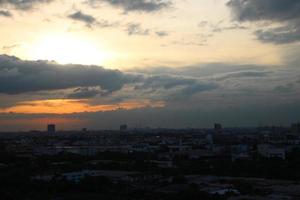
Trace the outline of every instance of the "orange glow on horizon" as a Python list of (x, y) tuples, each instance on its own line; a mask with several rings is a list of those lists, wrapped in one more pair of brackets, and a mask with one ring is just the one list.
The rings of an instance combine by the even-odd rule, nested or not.
[(0, 113), (8, 113), (31, 114), (70, 114), (74, 113), (93, 112), (98, 112), (113, 111), (121, 109), (125, 110), (129, 110), (148, 107), (156, 108), (159, 107), (164, 107), (165, 103), (161, 101), (154, 102), (149, 100), (141, 101), (133, 101), (125, 102), (114, 104), (92, 105), (89, 104), (88, 100), (60, 99), (53, 100), (45, 100), (29, 101), (21, 102), (15, 106), (7, 108), (0, 109)]

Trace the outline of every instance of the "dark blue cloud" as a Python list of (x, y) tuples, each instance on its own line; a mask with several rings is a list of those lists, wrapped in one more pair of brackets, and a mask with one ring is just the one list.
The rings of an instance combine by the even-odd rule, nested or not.
[(300, 40), (300, 28), (296, 27), (292, 27), (291, 25), (287, 26), (285, 26), (278, 28), (268, 29), (264, 30), (262, 29), (256, 31), (255, 34), (260, 41), (267, 43), (282, 44), (286, 44), (290, 43), (299, 42)]
[(98, 94), (108, 94), (120, 90), (126, 85), (133, 84), (136, 90), (158, 90), (162, 89), (166, 90), (175, 88), (179, 88), (186, 91), (199, 92), (207, 90), (211, 90), (216, 88), (216, 84), (211, 83), (204, 81), (200, 81), (195, 78), (187, 78), (179, 76), (160, 76), (158, 75), (152, 76), (148, 74), (126, 73), (118, 70), (112, 70), (97, 66), (74, 65), (70, 64), (66, 65), (61, 65), (56, 63), (45, 61), (24, 61), (14, 57), (4, 55), (0, 55), (0, 93), (9, 94), (19, 94), (29, 92), (45, 91), (78, 88), (68, 96), (77, 98), (92, 97)]
[(85, 99), (92, 98), (98, 95), (99, 94), (103, 93), (104, 92), (100, 89), (102, 88), (98, 88), (92, 87), (93, 88), (88, 87), (84, 87), (82, 88), (78, 88), (73, 91), (73, 93), (69, 94), (68, 97), (72, 99)]
[(127, 26), (125, 30), (128, 34), (129, 35), (148, 35), (150, 34), (150, 30), (148, 29), (146, 29), (142, 28), (141, 24), (137, 23), (131, 23), (127, 24)]
[(2, 55), (0, 58), (0, 93), (13, 94), (46, 90), (51, 90), (64, 89), (78, 87), (100, 86), (103, 90), (114, 91), (119, 90), (127, 83), (133, 82), (135, 78), (129, 75), (126, 75), (117, 70), (110, 70), (97, 66), (69, 65), (61, 65), (44, 61), (24, 61), (14, 57)]
[(74, 20), (76, 21), (80, 21), (85, 23), (89, 26), (90, 26), (97, 21), (96, 20), (92, 15), (90, 15), (86, 14), (80, 11), (78, 11), (69, 15), (68, 16), (69, 18)]
[(106, 3), (110, 4), (110, 5), (115, 7), (120, 8), (126, 12), (136, 11), (141, 12), (153, 12), (161, 10), (170, 6), (171, 4), (171, 2), (170, 1), (158, 0), (88, 0), (88, 2), (92, 5), (103, 2)]
[(55, 0), (0, 0), (0, 6), (12, 6), (17, 9), (22, 10), (28, 10), (32, 8), (36, 5), (38, 4), (49, 3)]
[(114, 27), (118, 25), (118, 23), (112, 22), (110, 22), (106, 20), (99, 20), (97, 19), (92, 15), (84, 13), (81, 11), (77, 11), (67, 16), (68, 18), (73, 20), (76, 21), (81, 22), (86, 24), (86, 26), (90, 28), (95, 27), (103, 28)]
[(299, 19), (300, 15), (300, 1), (296, 0), (230, 0), (227, 4), (232, 10), (234, 15), (237, 20), (242, 21), (253, 21), (264, 20), (279, 21), (283, 21)]
[(235, 19), (241, 22), (250, 21), (263, 21), (278, 22), (284, 24), (278, 28), (269, 28), (261, 29), (255, 32), (255, 33), (260, 41), (269, 43), (282, 44), (298, 42), (300, 41), (300, 5), (300, 0), (230, 0), (227, 4), (231, 9)]
[(13, 16), (11, 12), (6, 10), (0, 10), (0, 16), (7, 17), (12, 17)]

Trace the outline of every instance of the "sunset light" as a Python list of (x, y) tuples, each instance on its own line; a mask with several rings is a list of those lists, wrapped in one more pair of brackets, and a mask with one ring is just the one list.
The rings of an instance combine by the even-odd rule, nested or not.
[(300, 0), (0, 0), (0, 200), (192, 200), (289, 200), (300, 199)]
[[(39, 120), (34, 120), (36, 126), (26, 126), (25, 121), (40, 118), (55, 118), (59, 116), (66, 119), (75, 119), (86, 120), (86, 127), (102, 128), (107, 127), (119, 128), (120, 124), (126, 123), (135, 126), (142, 123), (146, 127), (192, 128), (209, 127), (216, 122), (231, 127), (266, 125), (287, 125), (300, 119), (300, 13), (300, 0), (131, 0), (93, 0), (71, 1), (47, 0), (0, 0), (0, 122), (7, 125), (0, 126), (0, 130), (15, 130), (39, 127)], [(21, 129), (7, 122), (12, 118), (16, 124), (25, 124)], [(63, 127), (73, 129), (74, 123), (66, 121)]]
[(54, 100), (46, 100), (34, 101), (22, 102), (15, 106), (5, 109), (0, 109), (0, 113), (8, 113), (31, 114), (67, 114), (87, 112), (100, 112), (120, 110), (120, 109), (125, 110), (129, 110), (148, 107), (155, 108), (164, 107), (164, 102), (160, 101), (154, 102), (156, 101), (148, 101), (150, 100), (142, 101), (132, 101), (124, 102), (113, 104), (90, 105), (88, 100), (82, 99), (84, 100), (74, 100), (56, 99)]
[(34, 60), (45, 60), (54, 61), (61, 64), (83, 64), (88, 65), (92, 64), (97, 65), (101, 65), (105, 63), (109, 59), (114, 55), (101, 47), (101, 44), (95, 44), (91, 41), (90, 41), (85, 38), (73, 37), (69, 35), (63, 34), (54, 35), (56, 34), (43, 37), (35, 43), (29, 53), (29, 57)]

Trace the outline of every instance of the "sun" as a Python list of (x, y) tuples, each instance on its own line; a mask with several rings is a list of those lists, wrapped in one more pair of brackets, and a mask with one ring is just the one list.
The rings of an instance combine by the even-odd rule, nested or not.
[(36, 41), (31, 49), (30, 54), (31, 59), (36, 60), (44, 60), (55, 61), (60, 64), (78, 64), (89, 65), (93, 64), (98, 65), (105, 64), (106, 61), (112, 57), (112, 54), (107, 51), (103, 50), (103, 48), (93, 42), (86, 39), (69, 35), (64, 34), (52, 35), (47, 36), (43, 37)]

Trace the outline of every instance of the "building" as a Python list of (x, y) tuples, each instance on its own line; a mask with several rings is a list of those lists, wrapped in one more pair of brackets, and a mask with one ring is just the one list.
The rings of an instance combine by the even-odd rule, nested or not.
[(81, 131), (85, 133), (89, 131), (88, 130), (87, 128), (82, 128), (82, 130)]
[(244, 144), (241, 144), (237, 145), (232, 145), (231, 148), (231, 158), (233, 162), (237, 160), (249, 160), (251, 159), (249, 146)]
[(127, 126), (128, 125), (124, 124), (120, 126), (120, 131), (122, 132), (126, 132), (127, 130)]
[(222, 125), (218, 123), (215, 123), (214, 125), (214, 129), (216, 133), (221, 133), (222, 131)]
[(292, 133), (300, 133), (300, 123), (295, 123), (291, 125), (291, 129)]
[(56, 129), (55, 124), (48, 124), (47, 128), (47, 132), (50, 133), (55, 133), (56, 131)]
[(109, 179), (114, 182), (123, 181), (130, 181), (130, 182), (134, 181), (136, 176), (140, 175), (140, 173), (139, 172), (127, 171), (120, 171), (100, 170), (82, 170), (80, 171), (68, 172), (60, 174), (40, 175), (31, 177), (32, 180), (36, 180), (48, 182), (52, 180), (65, 180), (70, 181), (75, 183), (79, 183), (84, 179), (88, 177), (105, 177)]
[(277, 147), (273, 145), (267, 144), (261, 144), (257, 146), (258, 154), (261, 155), (261, 156), (269, 159), (274, 158), (278, 158), (284, 160), (286, 159), (286, 152), (285, 148), (281, 147)]

